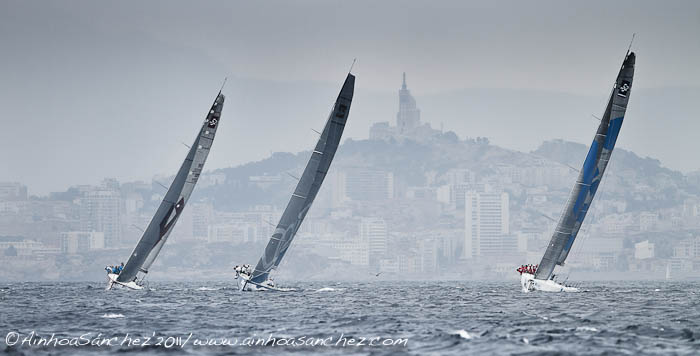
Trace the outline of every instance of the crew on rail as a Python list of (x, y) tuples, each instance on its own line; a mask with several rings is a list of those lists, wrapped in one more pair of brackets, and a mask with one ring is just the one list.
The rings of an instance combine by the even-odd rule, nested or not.
[(519, 267), (516, 271), (520, 273), (521, 274), (526, 273), (530, 274), (534, 274), (536, 271), (538, 267), (538, 265), (535, 265), (529, 264), (527, 265), (523, 265)]

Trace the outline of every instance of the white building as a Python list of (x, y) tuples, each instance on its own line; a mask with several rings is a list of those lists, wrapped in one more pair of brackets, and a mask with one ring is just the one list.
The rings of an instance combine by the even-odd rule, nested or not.
[[(214, 211), (213, 206), (209, 203), (191, 203), (189, 207), (184, 210), (183, 214), (186, 214), (185, 219), (188, 223), (184, 224), (185, 229), (191, 225), (192, 233), (191, 231), (191, 236), (196, 239), (208, 239), (209, 227), (213, 223), (214, 217)], [(190, 224), (188, 220), (192, 220)]]
[(67, 254), (73, 254), (85, 252), (93, 250), (105, 249), (105, 236), (103, 232), (96, 232), (72, 231), (70, 232), (64, 232), (60, 234), (61, 241), (60, 242), (60, 248), (62, 253)]
[(438, 268), (438, 242), (434, 239), (429, 239), (427, 240), (422, 240), (418, 242), (418, 246), (420, 271), (424, 273), (433, 273), (437, 272)]
[(108, 184), (103, 187), (88, 191), (79, 199), (80, 207), (80, 230), (89, 232), (95, 231), (104, 233), (105, 247), (117, 247), (121, 241), (122, 229), (122, 200), (119, 192), (115, 190), (113, 186), (114, 182), (109, 179)]
[(344, 237), (334, 241), (333, 246), (339, 253), (339, 259), (346, 261), (353, 265), (362, 266), (369, 266), (370, 262), (369, 242), (361, 236), (356, 235), (355, 238), (348, 238)]
[(654, 258), (655, 254), (654, 248), (654, 244), (646, 240), (635, 244), (635, 259), (641, 260), (644, 259)]
[(465, 232), (464, 253), (463, 257), (469, 259), (481, 256), (490, 256), (501, 255), (509, 233), (509, 195), (505, 192), (498, 193), (469, 191), (465, 195)]
[(367, 242), (368, 246), (370, 264), (374, 265), (378, 263), (380, 258), (384, 256), (387, 250), (387, 226), (385, 221), (380, 218), (363, 218), (360, 223), (360, 239)]
[(357, 169), (343, 171), (338, 173), (337, 181), (343, 185), (333, 194), (339, 196), (333, 199), (340, 201), (352, 200), (355, 201), (371, 201), (392, 199), (394, 196), (394, 180), (393, 173), (379, 170)]
[(211, 243), (214, 242), (229, 242), (234, 244), (238, 244), (250, 241), (254, 238), (256, 230), (255, 227), (244, 223), (242, 224), (220, 224), (210, 225), (208, 231), (208, 236), (207, 241)]

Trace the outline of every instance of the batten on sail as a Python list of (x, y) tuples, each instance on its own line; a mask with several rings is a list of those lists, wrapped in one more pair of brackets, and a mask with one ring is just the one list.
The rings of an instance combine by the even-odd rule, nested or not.
[(615, 145), (622, 124), (629, 99), (634, 72), (636, 55), (632, 52), (627, 54), (617, 77), (603, 116), (582, 167), (551, 240), (533, 277), (539, 280), (547, 280), (551, 278), (556, 265), (563, 265), (567, 258), (599, 186)]
[(260, 286), (268, 280), (270, 272), (278, 267), (291, 244), (298, 230), (313, 202), (325, 178), (338, 147), (349, 114), (354, 92), (355, 75), (348, 74), (326, 123), (303, 173), (299, 180), (285, 209), (259, 261), (253, 270), (248, 283), (251, 282), (256, 285)]
[(133, 251), (123, 269), (116, 279), (116, 282), (126, 284), (134, 281), (140, 276), (146, 274), (157, 257), (168, 238), (186, 205), (199, 178), (214, 140), (222, 112), (225, 96), (219, 92), (211, 107), (201, 128), (184, 161), (180, 167), (164, 198), (158, 208), (151, 221)]

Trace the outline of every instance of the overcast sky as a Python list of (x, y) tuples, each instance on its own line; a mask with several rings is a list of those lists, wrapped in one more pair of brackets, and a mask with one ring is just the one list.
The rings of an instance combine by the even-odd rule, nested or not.
[[(357, 75), (356, 97), (346, 135), (365, 139), (371, 122), (394, 120), (401, 72), (409, 72), (409, 85), (423, 110), (423, 119), (465, 136), (487, 136), (500, 145), (520, 150), (534, 149), (542, 140), (555, 137), (588, 143), (596, 126), (587, 116), (600, 113), (633, 32), (638, 33), (633, 48), (638, 54), (634, 91), (648, 93), (650, 109), (636, 114), (649, 120), (672, 120), (661, 138), (654, 127), (631, 124), (636, 92), (632, 94), (630, 111), (619, 141), (622, 147), (660, 159), (664, 165), (685, 171), (700, 169), (700, 143), (690, 131), (698, 126), (697, 91), (700, 77), (700, 1), (479, 1), (146, 1), (0, 1), (0, 6), (0, 119), (3, 125), (0, 134), (0, 181), (22, 181), (37, 195), (64, 189), (73, 184), (94, 184), (107, 175), (122, 180), (149, 179), (156, 174), (174, 174), (187, 150), (180, 142), (191, 142), (223, 78), (230, 75), (224, 117), (206, 169), (221, 168), (263, 158), (273, 151), (297, 151), (312, 147), (315, 137), (310, 128), (321, 127), (353, 58), (359, 59), (353, 72)], [(478, 111), (490, 125), (470, 125), (471, 117), (437, 117), (437, 112), (466, 112), (462, 100), (439, 101), (440, 97), (454, 97), (459, 90), (508, 89), (512, 98), (520, 92), (554, 92), (582, 98), (581, 111), (548, 113), (547, 105), (522, 112), (526, 127), (536, 123), (555, 127), (551, 132), (519, 134), (518, 128), (498, 122), (485, 107)], [(664, 116), (669, 88), (681, 93), (672, 118), (650, 116), (649, 110)], [(572, 120), (554, 126), (544, 120), (571, 115)], [(494, 98), (492, 105), (509, 106), (508, 96)], [(429, 111), (431, 102), (441, 102), (440, 109)], [(665, 95), (651, 95), (660, 89)]]

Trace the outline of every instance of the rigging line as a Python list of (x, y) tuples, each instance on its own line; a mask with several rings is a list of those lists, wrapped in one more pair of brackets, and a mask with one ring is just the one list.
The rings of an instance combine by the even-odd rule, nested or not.
[[(551, 221), (557, 223), (558, 221), (546, 214), (542, 212), (532, 209), (535, 212)], [(556, 231), (556, 228), (555, 229)]]
[(185, 143), (181, 141), (180, 142), (180, 143), (187, 147), (189, 149), (191, 149), (191, 146), (190, 146)]
[(161, 183), (155, 180), (153, 181), (156, 183), (165, 189), (166, 189), (166, 192), (169, 188), (164, 185)]
[(286, 172), (285, 172), (286, 174), (295, 179), (298, 181), (300, 180), (300, 178), (291, 174), (292, 173)]
[(566, 163), (563, 163), (564, 165), (573, 170), (577, 172), (578, 173), (580, 173), (580, 170)]
[(144, 234), (145, 232), (146, 231), (136, 225), (135, 224), (131, 224), (131, 227), (133, 227), (143, 232)]

